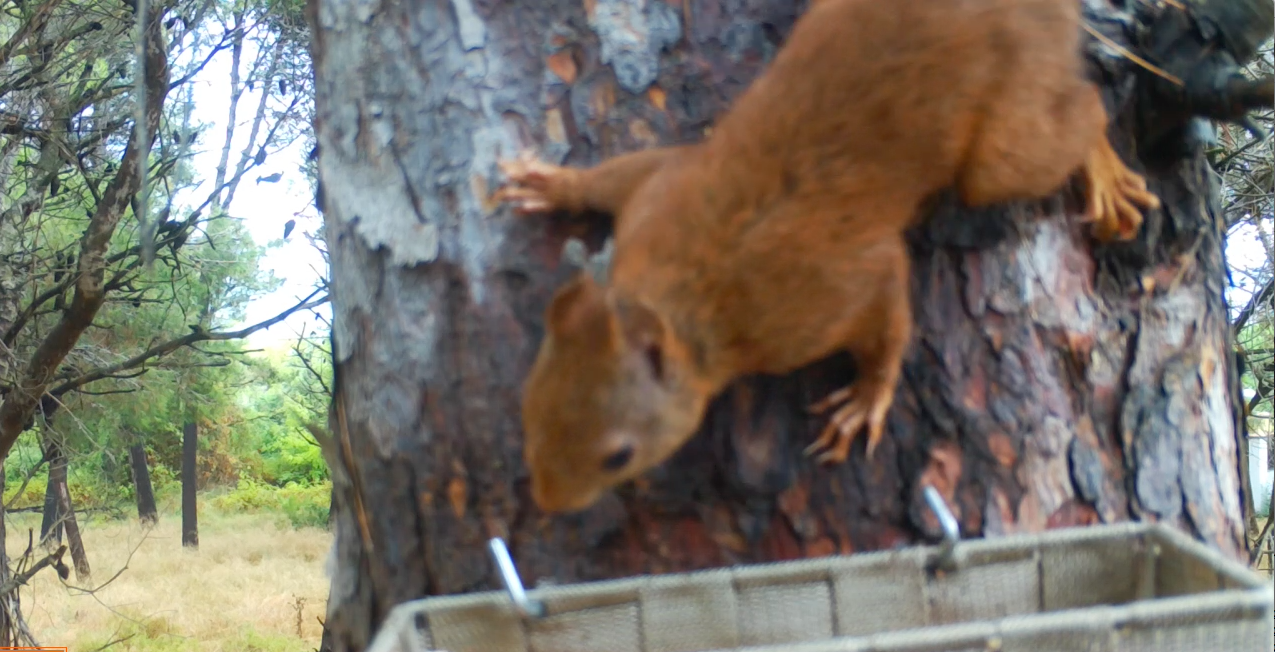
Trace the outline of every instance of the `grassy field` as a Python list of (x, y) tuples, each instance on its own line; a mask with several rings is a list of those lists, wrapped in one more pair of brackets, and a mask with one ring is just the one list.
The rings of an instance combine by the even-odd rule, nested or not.
[[(22, 605), (33, 633), (42, 645), (68, 646), (72, 652), (91, 652), (115, 640), (110, 651), (255, 652), (299, 652), (317, 649), (322, 628), (316, 618), (324, 615), (328, 584), (323, 568), (332, 535), (318, 528), (292, 529), (269, 514), (227, 515), (201, 514), (199, 550), (182, 549), (179, 516), (164, 517), (152, 530), (143, 530), (134, 520), (90, 520), (81, 523), (93, 576), (90, 586), (105, 585), (91, 595), (71, 587), (80, 585), (73, 574), (65, 585), (51, 570), (40, 573), (30, 586), (22, 590)], [(9, 555), (19, 555), (26, 544), (26, 528), (39, 528), (38, 515), (20, 514), (9, 518)], [(108, 583), (112, 576), (127, 565), (127, 570)]]

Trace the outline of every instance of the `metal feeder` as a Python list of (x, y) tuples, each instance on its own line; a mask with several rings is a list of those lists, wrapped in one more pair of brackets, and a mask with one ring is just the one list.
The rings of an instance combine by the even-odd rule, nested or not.
[(1054, 530), (1035, 535), (958, 542), (958, 525), (938, 492), (927, 486), (925, 496), (945, 532), (942, 544), (887, 551), (524, 590), (503, 540), (491, 539), (490, 550), (506, 590), (429, 598), (401, 604), (390, 613), (368, 652), (980, 652), (1268, 652), (1275, 648), (1275, 599), (1270, 581), (1170, 527), (1157, 524), (1123, 524)]

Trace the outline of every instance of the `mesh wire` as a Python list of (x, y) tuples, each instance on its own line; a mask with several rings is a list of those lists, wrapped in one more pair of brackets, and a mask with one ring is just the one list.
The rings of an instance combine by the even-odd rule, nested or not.
[(1269, 583), (1235, 562), (1163, 525), (1128, 524), (1055, 531), (1040, 535), (965, 542), (958, 546), (957, 569), (944, 573), (925, 570), (934, 549), (921, 548), (555, 587), (530, 592), (546, 604), (549, 616), (534, 621), (520, 618), (502, 592), (433, 598), (400, 605), (384, 625), (370, 652), (758, 652), (984, 652), (991, 649), (1003, 652), (1267, 652), (1275, 648), (1272, 620), (1274, 597)]

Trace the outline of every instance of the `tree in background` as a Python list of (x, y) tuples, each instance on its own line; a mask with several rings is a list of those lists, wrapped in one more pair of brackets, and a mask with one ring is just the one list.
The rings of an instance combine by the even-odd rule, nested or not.
[[(1270, 138), (1261, 139), (1238, 127), (1227, 127), (1219, 130), (1216, 143), (1207, 153), (1213, 166), (1222, 176), (1222, 215), (1227, 231), (1230, 292), (1234, 299), (1231, 305), (1231, 327), (1237, 363), (1242, 372), (1241, 412), (1246, 416), (1246, 446), (1258, 439), (1265, 439), (1268, 456), (1275, 448), (1275, 437), (1272, 398), (1275, 394), (1275, 321), (1273, 284), (1275, 280), (1275, 247), (1273, 243), (1272, 218), (1275, 213), (1275, 159)], [(1253, 562), (1272, 530), (1269, 506), (1275, 494), (1275, 481), (1264, 487), (1250, 478), (1272, 477), (1272, 458), (1256, 460), (1247, 454), (1242, 457), (1242, 471), (1246, 486), (1252, 486), (1257, 494), (1245, 492), (1246, 513), (1250, 515), (1248, 528), (1254, 535), (1254, 547), (1250, 556)], [(1250, 66), (1252, 75), (1270, 75), (1275, 68), (1269, 43)], [(1256, 116), (1268, 132), (1272, 129), (1271, 111)], [(1254, 460), (1264, 468), (1250, 468)]]
[[(225, 445), (238, 411), (235, 383), (243, 377), (241, 337), (326, 301), (322, 287), (272, 319), (236, 330), (246, 300), (274, 285), (256, 269), (261, 250), (252, 245), (234, 212), (234, 195), (245, 179), (268, 184), (282, 174), (269, 157), (308, 135), (311, 90), (305, 57), (306, 29), (296, 2), (210, 3), (195, 1), (151, 1), (139, 25), (136, 2), (44, 0), (0, 8), (0, 458), (17, 449), (19, 460), (7, 467), (7, 479), (17, 484), (11, 502), (52, 457), (65, 460), (71, 479), (82, 461), (97, 460), (103, 471), (127, 478), (126, 465), (114, 462), (141, 439), (153, 454), (180, 446), (177, 434), (185, 421), (199, 421), (210, 446)], [(193, 84), (206, 65), (230, 59), (232, 101), (226, 132), (212, 133), (192, 118)], [(0, 628), (7, 640), (24, 640), (14, 593), (4, 598)], [(197, 179), (189, 161), (204, 148), (221, 149), (214, 179)], [(59, 472), (50, 484), (60, 506), (51, 529), (73, 516), (72, 493)]]
[[(853, 367), (841, 356), (789, 376), (742, 379), (715, 401), (700, 434), (668, 463), (577, 516), (549, 518), (533, 509), (521, 460), (518, 391), (542, 335), (542, 312), (551, 294), (573, 271), (555, 264), (566, 236), (584, 237), (596, 250), (606, 231), (576, 221), (515, 218), (493, 202), (498, 160), (529, 146), (553, 163), (590, 164), (625, 151), (698, 139), (780, 46), (801, 2), (532, 2), (383, 4), (370, 14), (347, 0), (317, 0), (312, 17), (321, 194), (333, 273), (335, 392), (330, 426), (336, 443), (336, 561), (322, 650), (361, 650), (393, 604), (421, 596), (494, 588), (484, 542), (493, 535), (508, 539), (526, 582), (566, 582), (887, 548), (938, 534), (919, 489), (933, 484), (953, 507), (965, 536), (987, 536), (1130, 519), (1167, 521), (1233, 556), (1245, 551), (1237, 393), (1227, 306), (1218, 185), (1179, 86), (1165, 87), (1129, 59), (1090, 39), (1088, 57), (1116, 114), (1110, 133), (1164, 202), (1134, 243), (1097, 247), (1074, 217), (1082, 209), (1067, 198), (973, 212), (946, 200), (916, 230), (912, 243), (915, 331), (885, 439), (869, 465), (858, 448), (844, 467), (819, 469), (800, 453), (822, 426), (804, 407), (849, 380)], [(1182, 75), (1195, 54), (1233, 47), (1243, 61), (1270, 35), (1270, 6), (1239, 0), (1267, 17), (1213, 31), (1175, 3), (1162, 3), (1131, 20), (1086, 2), (1091, 28)]]

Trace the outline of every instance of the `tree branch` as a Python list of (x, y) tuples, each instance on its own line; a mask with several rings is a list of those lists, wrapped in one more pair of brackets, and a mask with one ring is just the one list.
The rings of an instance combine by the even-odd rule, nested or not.
[(0, 586), (0, 597), (7, 595), (26, 583), (39, 572), (50, 565), (57, 567), (60, 575), (64, 572), (61, 560), (67, 549), (65, 543), (53, 552), (48, 554), (42, 559), (38, 561), (27, 570), (14, 576)]
[(1251, 296), (1249, 301), (1237, 316), (1232, 326), (1232, 332), (1234, 336), (1238, 336), (1240, 332), (1244, 328), (1259, 306), (1265, 303), (1269, 303), (1275, 290), (1275, 276), (1271, 277), (1262, 288)]
[(312, 299), (321, 290), (317, 290), (297, 304), (271, 318), (237, 331), (225, 332), (211, 332), (196, 328), (190, 333), (155, 346), (125, 361), (88, 372), (48, 390), (49, 395), (59, 396), (86, 384), (112, 376), (126, 370), (137, 368), (152, 359), (164, 356), (180, 348), (204, 341), (222, 341), (242, 338), (280, 322), (296, 312), (316, 307), (328, 301), (328, 295), (317, 299)]
[[(36, 408), (57, 368), (92, 322), (105, 299), (103, 284), (106, 265), (106, 253), (115, 230), (126, 209), (139, 187), (138, 164), (147, 154), (134, 146), (135, 139), (130, 139), (119, 168), (98, 205), (82, 238), (75, 292), (70, 305), (33, 354), (17, 385), (0, 406), (0, 459), (5, 458), (19, 436), (31, 422)], [(145, 51), (146, 55), (146, 98), (134, 98), (145, 103), (146, 124), (136, 124), (134, 129), (147, 131), (150, 142), (159, 125), (168, 88), (168, 62), (161, 21), (162, 10), (158, 6), (147, 15)]]

